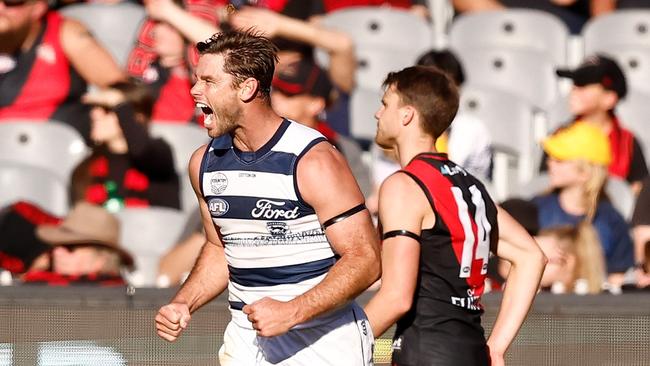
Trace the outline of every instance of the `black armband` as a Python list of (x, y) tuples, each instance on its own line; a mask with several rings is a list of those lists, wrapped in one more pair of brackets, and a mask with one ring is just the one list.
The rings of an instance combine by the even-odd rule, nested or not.
[(414, 239), (419, 242), (421, 238), (420, 237), (420, 236), (412, 232), (405, 230), (395, 230), (384, 233), (382, 236), (382, 240), (398, 236), (405, 236)]
[(330, 226), (343, 220), (357, 213), (366, 209), (365, 203), (362, 203), (358, 205), (324, 222), (322, 225), (323, 230), (324, 230)]

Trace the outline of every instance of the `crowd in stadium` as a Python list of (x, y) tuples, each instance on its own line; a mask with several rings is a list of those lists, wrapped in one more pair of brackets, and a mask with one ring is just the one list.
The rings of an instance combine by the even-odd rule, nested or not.
[[(186, 174), (190, 153), (209, 139), (201, 128), (205, 112), (195, 106), (191, 90), (198, 56), (194, 45), (222, 29), (256, 29), (274, 40), (280, 52), (270, 95), (276, 113), (320, 131), (347, 159), (373, 213), (377, 211), (376, 193), (382, 180), (400, 168), (392, 155), (372, 143), (382, 93), (381, 86), (387, 72), (416, 64), (437, 66), (461, 86), (461, 107), (451, 127), (437, 143), (437, 149), (484, 181), (494, 198), (535, 237), (549, 260), (542, 281), (542, 291), (585, 294), (633, 292), (650, 287), (650, 179), (647, 168), (650, 140), (647, 127), (650, 75), (649, 1), (636, 0), (528, 0), (434, 1), (414, 0), (265, 0), (253, 1), (199, 0), (91, 1), (4, 0), (0, 5), (0, 252), (1, 284), (38, 283), (52, 285), (87, 284), (174, 287), (186, 278), (204, 242), (197, 205)], [(495, 292), (507, 284), (508, 265), (491, 261), (490, 286)], [(604, 36), (618, 30), (619, 36)]]

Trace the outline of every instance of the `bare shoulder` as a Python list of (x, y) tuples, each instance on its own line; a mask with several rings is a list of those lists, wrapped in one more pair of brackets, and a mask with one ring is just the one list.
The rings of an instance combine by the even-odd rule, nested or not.
[[(299, 161), (296, 172), (297, 183), (301, 195), (307, 203), (326, 216), (332, 216), (364, 202), (364, 198), (352, 173), (345, 159), (339, 151), (326, 141), (313, 146)], [(337, 200), (331, 200), (334, 196)]]
[(431, 216), (432, 212), (424, 191), (420, 187), (413, 179), (405, 173), (400, 171), (393, 174), (384, 180), (380, 188), (379, 197), (379, 214), (384, 230), (405, 229), (415, 232), (419, 232), (423, 222), (425, 222), (425, 218)]
[(403, 172), (399, 171), (387, 177), (381, 185), (379, 195), (381, 200), (405, 204), (412, 205), (414, 201), (420, 198), (426, 198), (422, 190), (415, 180)]
[(198, 187), (199, 174), (203, 156), (205, 152), (208, 147), (208, 144), (203, 144), (193, 152), (188, 165), (188, 171), (190, 176), (190, 180), (193, 186)]

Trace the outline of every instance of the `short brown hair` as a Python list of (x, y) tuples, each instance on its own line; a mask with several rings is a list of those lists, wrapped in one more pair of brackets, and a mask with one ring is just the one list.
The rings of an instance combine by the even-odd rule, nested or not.
[(250, 29), (242, 32), (230, 30), (215, 34), (205, 41), (197, 42), (197, 48), (200, 54), (222, 54), (224, 58), (224, 71), (234, 77), (234, 83), (233, 87), (237, 87), (240, 83), (250, 77), (255, 78), (260, 84), (260, 91), (265, 99), (269, 99), (275, 65), (278, 60), (277, 55), (277, 48), (269, 39)]
[(385, 88), (394, 86), (402, 104), (413, 106), (419, 114), (423, 131), (437, 139), (449, 126), (457, 113), (459, 102), (459, 96), (457, 87), (447, 74), (434, 67), (428, 66), (412, 66), (397, 72), (390, 72), (383, 84)]

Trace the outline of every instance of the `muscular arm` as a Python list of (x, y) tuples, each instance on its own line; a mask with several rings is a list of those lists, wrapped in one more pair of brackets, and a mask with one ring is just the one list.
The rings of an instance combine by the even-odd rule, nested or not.
[[(296, 312), (295, 324), (302, 323), (351, 300), (368, 287), (379, 277), (380, 269), (379, 247), (376, 234), (367, 209), (334, 224), (327, 228), (326, 233), (333, 248), (340, 258), (322, 282), (302, 295), (290, 301), (295, 306)], [(321, 223), (363, 202), (364, 199), (343, 157), (329, 143), (321, 143), (313, 148), (298, 162), (297, 177), (299, 189), (305, 201), (315, 209)]]
[(61, 44), (66, 55), (75, 69), (87, 83), (96, 85), (101, 87), (105, 87), (118, 81), (125, 79), (125, 75), (108, 52), (102, 47), (97, 42), (88, 31), (80, 22), (70, 19), (66, 19), (63, 24), (61, 31)]
[(498, 220), (500, 239), (497, 250), (497, 256), (510, 262), (511, 266), (501, 305), (491, 334), (488, 340), (491, 354), (502, 359), (504, 355), (521, 326), (529, 310), (539, 286), (540, 281), (547, 259), (533, 238), (504, 210), (499, 207), (498, 212)]
[[(412, 238), (404, 236), (396, 236), (382, 241), (382, 268), (381, 287), (365, 307), (365, 311), (371, 324), (374, 336), (378, 337), (382, 334), (411, 308), (417, 282), (420, 251), (420, 243)], [(379, 214), (384, 233), (396, 230), (407, 230), (420, 236), (424, 214), (428, 202), (423, 192), (411, 178), (402, 173), (398, 173), (387, 178), (380, 188)]]
[(228, 270), (223, 246), (211, 217), (206, 203), (201, 195), (199, 177), (199, 173), (202, 156), (205, 150), (205, 145), (195, 151), (190, 159), (189, 169), (190, 179), (199, 202), (202, 219), (207, 241), (204, 245), (198, 258), (189, 276), (172, 301), (172, 303), (183, 303), (188, 305), (190, 312), (193, 312), (220, 294), (226, 289), (228, 281)]

